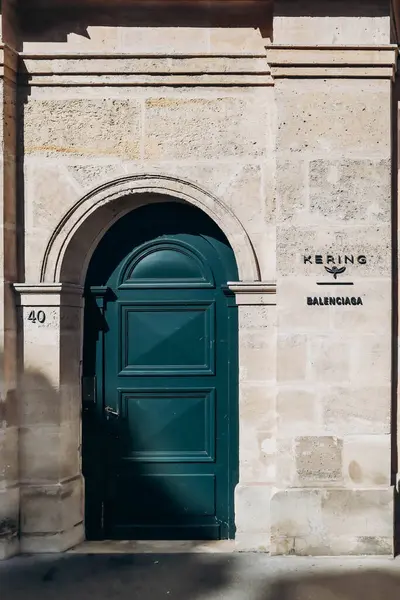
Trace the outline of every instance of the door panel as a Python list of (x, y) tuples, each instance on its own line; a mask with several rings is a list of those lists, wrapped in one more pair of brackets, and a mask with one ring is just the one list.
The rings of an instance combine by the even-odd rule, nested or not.
[[(189, 519), (194, 517), (215, 516), (215, 474), (172, 474), (146, 473), (134, 479), (135, 485), (131, 485), (131, 481), (120, 475), (118, 479), (119, 490), (117, 495), (129, 501), (121, 503), (116, 520), (116, 525), (124, 526), (126, 522), (138, 526), (145, 524), (150, 527), (154, 523), (165, 523), (166, 518), (182, 523), (184, 518)], [(135, 515), (138, 523), (130, 523), (131, 517), (131, 504), (136, 502), (135, 496), (129, 496), (129, 489), (140, 490), (144, 500), (137, 504)], [(159, 502), (160, 494), (164, 498), (172, 498), (170, 502)], [(179, 499), (179, 503), (175, 503), (173, 499)], [(183, 507), (184, 514), (182, 518), (181, 511)]]
[[(224, 290), (227, 280), (238, 277), (233, 255), (224, 237), (200, 211), (165, 203), (138, 210), (124, 218), (104, 238), (94, 255), (88, 272), (84, 367), (85, 375), (93, 374), (96, 378), (97, 398), (84, 412), (84, 473), (86, 480), (86, 497), (88, 538), (143, 539), (214, 539), (232, 537), (234, 533), (233, 493), (237, 477), (237, 312), (231, 297)], [(111, 247), (118, 248), (113, 259)]]
[(215, 317), (214, 302), (200, 304), (187, 301), (183, 303), (148, 302), (144, 304), (136, 303), (120, 303), (120, 341), (121, 355), (120, 376), (141, 375), (179, 374), (214, 373), (214, 323)]
[(132, 460), (156, 462), (206, 462), (215, 460), (215, 389), (210, 389), (180, 388), (167, 390), (147, 389), (136, 390), (119, 390), (120, 396), (121, 416), (126, 422), (126, 426), (129, 431), (135, 431), (135, 436), (129, 438), (129, 442), (123, 453), (122, 460)]

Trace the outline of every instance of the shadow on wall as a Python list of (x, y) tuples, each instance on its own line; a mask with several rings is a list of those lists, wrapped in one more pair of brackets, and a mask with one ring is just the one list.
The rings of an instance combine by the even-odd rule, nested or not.
[(160, 27), (253, 28), (259, 30), (262, 38), (272, 40), (272, 11), (277, 16), (303, 17), (308, 16), (326, 17), (330, 16), (359, 17), (377, 17), (388, 16), (389, 3), (367, 0), (361, 3), (349, 2), (345, 0), (327, 0), (320, 2), (313, 0), (289, 0), (273, 2), (269, 0), (212, 0), (201, 0), (187, 1), (177, 0), (152, 2), (144, 1), (119, 0), (109, 9), (110, 4), (104, 0), (92, 0), (86, 3), (78, 0), (69, 0), (67, 9), (65, 0), (20, 0), (21, 27), (26, 42), (66, 42), (68, 34), (73, 33), (84, 38), (91, 39), (87, 27)]
[[(236, 1), (227, 3), (226, 0), (214, 1), (196, 0), (192, 2), (173, 1), (124, 3), (120, 2), (111, 11), (105, 2), (92, 3), (92, 8), (82, 9), (82, 2), (69, 1), (67, 10), (64, 3), (50, 2), (40, 0), (23, 0), (22, 4), (21, 17), (21, 27), (26, 42), (66, 42), (68, 34), (72, 33), (90, 39), (87, 27), (137, 27), (141, 28), (158, 27), (235, 28), (250, 28), (259, 29), (263, 38), (271, 37), (272, 7), (270, 2), (249, 0), (245, 2)], [(38, 8), (42, 10), (38, 19)]]
[[(0, 490), (4, 480), (6, 488), (13, 487), (22, 480), (28, 493), (24, 498), (24, 487), (21, 487), (20, 507), (0, 503), (0, 541), (10, 542), (19, 536), (50, 536), (64, 530), (66, 526), (62, 514), (68, 514), (68, 530), (72, 530), (85, 520), (87, 536), (91, 539), (104, 539), (106, 530), (99, 529), (102, 501), (106, 504), (105, 521), (106, 528), (121, 511), (131, 509), (129, 502), (134, 503), (139, 519), (145, 518), (142, 513), (153, 507), (152, 515), (158, 515), (158, 519), (171, 519), (177, 527), (184, 524), (185, 514), (183, 500), (165, 486), (148, 483), (141, 485), (139, 497), (133, 502), (136, 492), (131, 485), (121, 497), (118, 505), (110, 500), (115, 482), (114, 474), (121, 458), (134, 443), (131, 430), (127, 431), (123, 421), (119, 423), (101, 417), (101, 410), (91, 417), (85, 413), (83, 432), (83, 454), (81, 443), (81, 428), (82, 402), (79, 394), (71, 393), (67, 386), (58, 390), (39, 369), (26, 369), (20, 372), (18, 391), (9, 392), (0, 403), (0, 451), (5, 453), (0, 459)], [(47, 491), (40, 491), (40, 485), (62, 484), (79, 477), (82, 454), (85, 480), (86, 515), (82, 511), (83, 501), (78, 496), (70, 505), (67, 493), (60, 497), (65, 506), (62, 511), (59, 503), (48, 502)], [(27, 490), (32, 484), (39, 494), (43, 494), (43, 512), (41, 515), (37, 502), (31, 505), (32, 490)], [(137, 463), (137, 468), (132, 470), (132, 479), (143, 475), (143, 468)], [(5, 430), (4, 444), (1, 427)], [(36, 359), (40, 362), (40, 348)], [(192, 542), (193, 547), (203, 542)], [(0, 366), (4, 357), (0, 353)], [(2, 599), (0, 580), (0, 598)]]
[(335, 17), (339, 16), (348, 17), (381, 17), (388, 16), (389, 12), (389, 2), (378, 2), (375, 0), (365, 0), (361, 3), (355, 2), (350, 2), (347, 0), (325, 0), (321, 2), (317, 0), (275, 0), (275, 6), (274, 11), (275, 15), (280, 16), (300, 17), (304, 16), (325, 17)]

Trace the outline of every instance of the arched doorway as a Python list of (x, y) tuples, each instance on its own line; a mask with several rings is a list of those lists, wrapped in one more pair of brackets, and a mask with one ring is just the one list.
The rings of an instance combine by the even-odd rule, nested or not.
[(198, 208), (179, 202), (156, 202), (138, 208), (118, 220), (103, 237), (91, 259), (85, 285), (83, 436), (83, 472), (86, 484), (86, 538), (91, 539), (226, 539), (234, 537), (234, 489), (238, 479), (238, 368), (237, 364), (238, 330), (236, 305), (225, 283), (239, 279), (234, 254), (225, 236), (214, 222)]

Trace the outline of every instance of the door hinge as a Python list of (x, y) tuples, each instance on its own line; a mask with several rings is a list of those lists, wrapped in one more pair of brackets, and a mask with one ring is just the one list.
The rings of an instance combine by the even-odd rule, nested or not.
[(101, 506), (101, 530), (104, 531), (104, 516), (105, 508), (104, 501), (102, 501)]

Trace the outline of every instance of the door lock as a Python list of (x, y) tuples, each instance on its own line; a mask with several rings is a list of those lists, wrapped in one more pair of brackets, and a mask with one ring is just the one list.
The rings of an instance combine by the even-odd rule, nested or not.
[(105, 409), (104, 409), (108, 416), (113, 415), (111, 416), (119, 417), (119, 410), (116, 410), (109, 406), (106, 406)]

